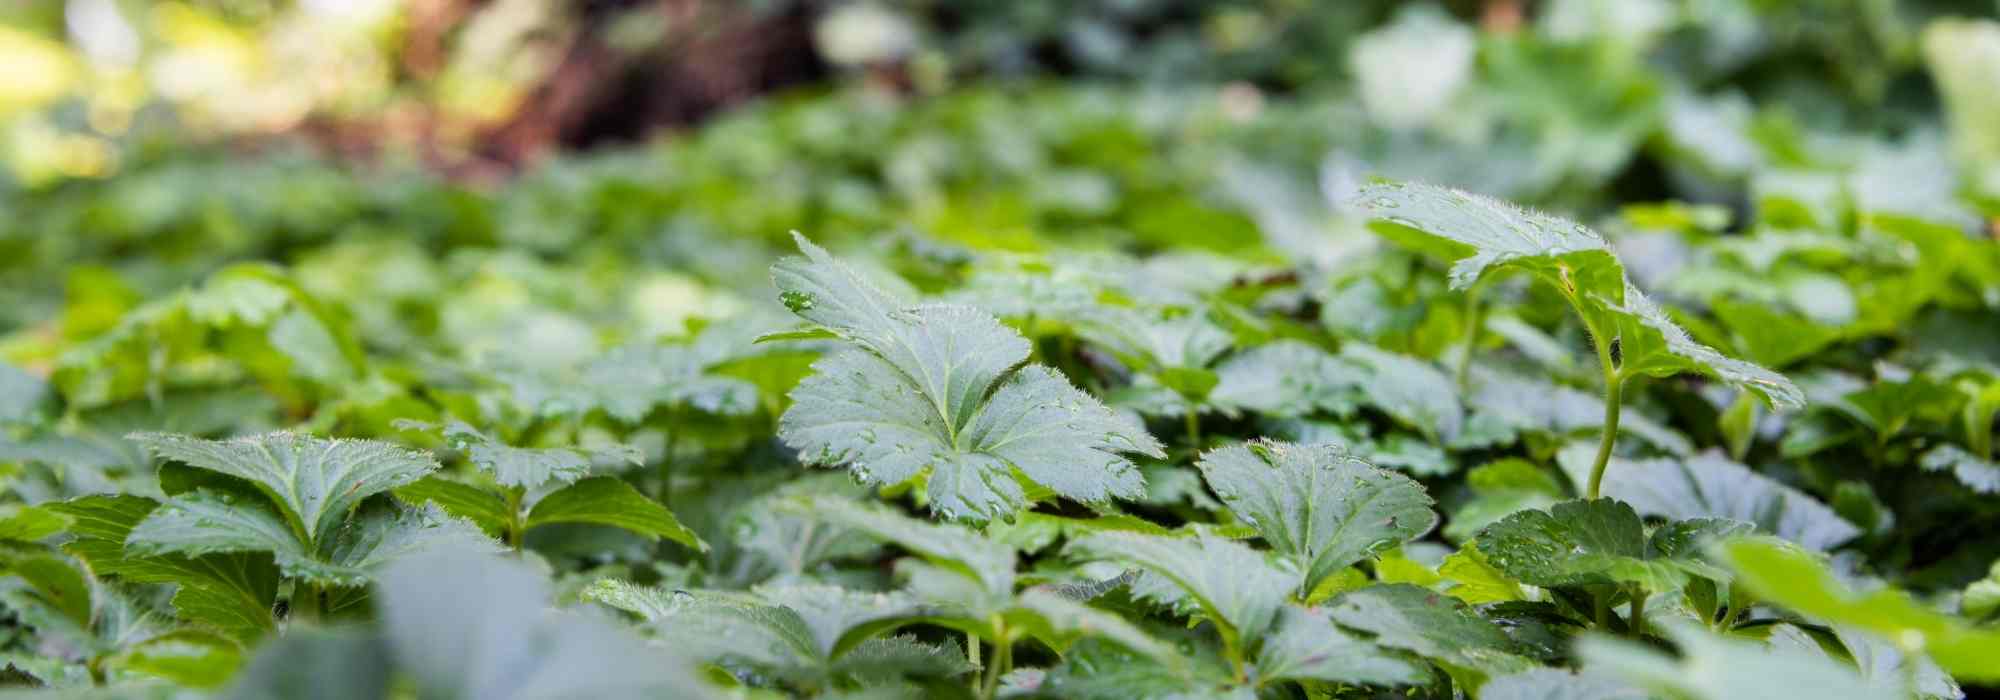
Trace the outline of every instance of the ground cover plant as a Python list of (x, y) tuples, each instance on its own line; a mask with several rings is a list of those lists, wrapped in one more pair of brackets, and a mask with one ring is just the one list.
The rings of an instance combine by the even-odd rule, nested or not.
[[(1178, 52), (1169, 40), (1238, 26), (1145, 28), (1175, 15), (1170, 4), (1130, 3), (1130, 31), (1159, 38), (1132, 57), (1030, 52), (1102, 80), (924, 88), (836, 87), (774, 97), (656, 144), (559, 157), (487, 186), (391, 163), (353, 164), (303, 152), (137, 148), (118, 176), (0, 193), (0, 693), (113, 698), (1670, 698), (1963, 699), (2000, 688), (2000, 195), (2000, 24), (1982, 19), (1816, 21), (1809, 7), (1740, 5), (1598, 23), (1586, 3), (1554, 3), (1525, 30), (1473, 26), (1437, 8), (1298, 10), (1340, 29), (1249, 51)], [(937, 50), (971, 65), (1013, 64), (990, 46), (1058, 42), (1007, 9), (911, 5), (965, 26), (1011, 28), (1008, 43), (965, 28)], [(1190, 62), (1220, 77), (1299, 89), (1120, 83)], [(1294, 44), (1350, 51), (1339, 86), (1289, 52)], [(1729, 7), (1779, 35), (1745, 56)], [(1073, 20), (1068, 3), (1019, 3)]]

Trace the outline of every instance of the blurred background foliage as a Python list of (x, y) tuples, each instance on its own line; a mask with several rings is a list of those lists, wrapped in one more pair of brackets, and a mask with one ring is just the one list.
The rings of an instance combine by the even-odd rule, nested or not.
[(140, 2), (127, 0), (39, 0), (0, 7), (0, 162), (0, 319), (10, 359), (44, 367), (65, 338), (91, 337), (143, 301), (244, 259), (292, 264), (310, 290), (359, 310), (463, 287), (481, 276), (562, 291), (555, 305), (599, 309), (609, 298), (669, 321), (727, 315), (760, 293), (769, 246), (794, 228), (826, 240), (1030, 251), (1055, 243), (1141, 252), (1202, 250), (1246, 260), (1333, 260), (1365, 237), (1336, 204), (1369, 176), (1430, 180), (1594, 218), (1623, 202), (1675, 199), (1709, 205), (1699, 227), (1839, 228), (1857, 212), (1904, 212), (1991, 237), (2000, 194), (2000, 7), (1990, 0), (1497, 0), (1426, 3), (1283, 0), (867, 0), (601, 0), (357, 0)]

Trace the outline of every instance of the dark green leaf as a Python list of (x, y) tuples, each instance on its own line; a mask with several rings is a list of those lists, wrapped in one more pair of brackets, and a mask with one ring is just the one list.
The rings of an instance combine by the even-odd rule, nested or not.
[(535, 504), (528, 514), (526, 524), (529, 528), (552, 523), (577, 523), (612, 526), (655, 538), (663, 537), (705, 552), (708, 546), (692, 531), (687, 528), (665, 507), (642, 494), (629, 484), (614, 477), (597, 477), (577, 482), (552, 493)]

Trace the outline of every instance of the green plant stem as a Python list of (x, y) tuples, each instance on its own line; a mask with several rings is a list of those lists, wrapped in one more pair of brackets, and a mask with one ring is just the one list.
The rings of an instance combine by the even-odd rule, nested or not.
[(1233, 627), (1223, 624), (1217, 624), (1218, 630), (1222, 639), (1224, 656), (1229, 664), (1235, 679), (1240, 682), (1248, 681), (1248, 668), (1242, 652), (1240, 639)]
[(1644, 616), (1645, 605), (1647, 596), (1646, 592), (1643, 588), (1635, 587), (1631, 593), (1632, 597), (1630, 604), (1628, 625), (1630, 636), (1634, 639), (1643, 639), (1645, 623)]
[(966, 632), (966, 650), (968, 662), (976, 668), (983, 666), (982, 662), (980, 648), (980, 640), (978, 636), (971, 632)]
[(1005, 623), (996, 617), (994, 621), (995, 640), (991, 663), (987, 664), (978, 697), (989, 700), (995, 696), (1000, 677), (1006, 673), (1011, 663), (1012, 644), (1007, 634)]
[(1610, 613), (1609, 594), (1593, 591), (1592, 596), (1594, 611), (1594, 626), (1601, 631), (1608, 627)]
[(506, 488), (506, 503), (509, 520), (506, 533), (508, 545), (517, 552), (521, 551), (523, 547), (525, 526), (521, 512), (521, 506), (524, 493), (524, 489), (517, 487)]
[(1604, 377), (1605, 388), (1604, 403), (1604, 417), (1599, 447), (1593, 462), (1586, 491), (1586, 498), (1593, 500), (1600, 498), (1602, 479), (1613, 451), (1617, 435), (1622, 397), (1623, 374), (1614, 365), (1608, 340), (1593, 330), (1592, 334), (1595, 339)]
[(1197, 411), (1191, 405), (1184, 414), (1185, 430), (1190, 445), (1198, 450), (1202, 447), (1200, 428), (1200, 419)]
[(1728, 607), (1722, 619), (1716, 626), (1716, 630), (1721, 633), (1727, 633), (1734, 625), (1739, 616), (1740, 611), (1744, 606), (1739, 605), (1732, 603)]
[(291, 602), (291, 609), (289, 615), (290, 619), (320, 623), (325, 623), (324, 592), (318, 584), (299, 582), (295, 584)]
[(1593, 461), (1585, 498), (1593, 500), (1601, 497), (1602, 478), (1606, 470), (1615, 442), (1620, 411), (1621, 388), (1615, 381), (1606, 388), (1604, 425), (1598, 450)]

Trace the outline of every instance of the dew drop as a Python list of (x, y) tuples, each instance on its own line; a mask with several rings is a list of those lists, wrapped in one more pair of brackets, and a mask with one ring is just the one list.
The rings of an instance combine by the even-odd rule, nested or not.
[(797, 291), (785, 291), (780, 294), (780, 301), (790, 310), (796, 313), (811, 309), (816, 305), (816, 298), (812, 293)]

